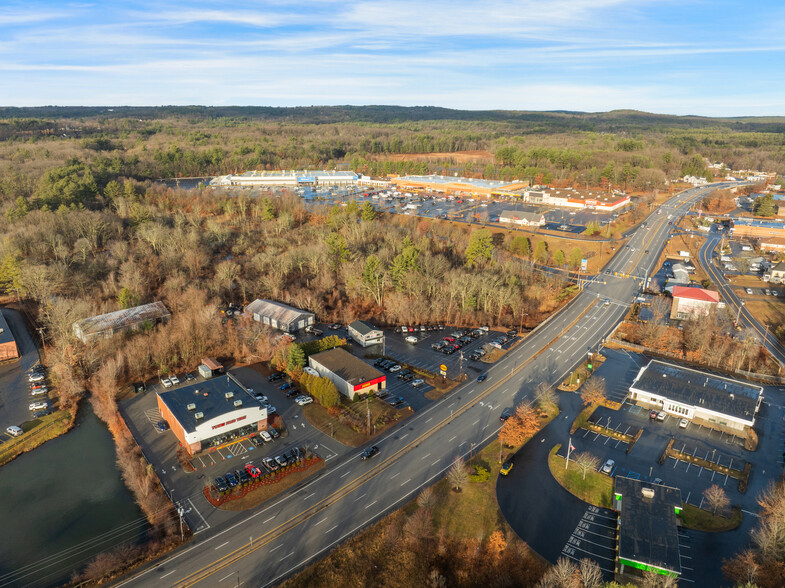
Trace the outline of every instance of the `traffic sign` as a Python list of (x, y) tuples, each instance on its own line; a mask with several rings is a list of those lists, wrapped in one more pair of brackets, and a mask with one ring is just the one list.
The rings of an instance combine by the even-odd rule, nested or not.
[(439, 366), (441, 371), (445, 371), (447, 370), (447, 366), (443, 364)]

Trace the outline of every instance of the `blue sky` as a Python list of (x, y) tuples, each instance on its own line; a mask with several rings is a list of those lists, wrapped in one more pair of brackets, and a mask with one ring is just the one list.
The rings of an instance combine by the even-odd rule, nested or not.
[(432, 105), (464, 109), (571, 110), (594, 111), (629, 108), (661, 113), (719, 116), (785, 115), (785, 2), (774, 0), (551, 0), (494, 1), (432, 0), (200, 2), (21, 2), (6, 0), (0, 3), (0, 105), (154, 105), (177, 104), (290, 106), (294, 105), (367, 104)]

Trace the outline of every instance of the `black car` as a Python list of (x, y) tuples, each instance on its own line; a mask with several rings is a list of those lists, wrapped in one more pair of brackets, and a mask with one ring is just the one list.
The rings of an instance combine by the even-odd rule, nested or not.
[(515, 329), (511, 329), (507, 331), (506, 334), (509, 337), (513, 337), (517, 335), (517, 330)]
[(232, 473), (227, 473), (224, 477), (229, 488), (233, 488), (237, 486), (238, 485), (238, 481)]
[(279, 435), (278, 431), (274, 428), (270, 427), (271, 428), (267, 429), (270, 434), (273, 438), (273, 439), (277, 439), (279, 436)]
[(235, 475), (239, 480), (240, 484), (243, 485), (247, 484), (252, 481), (250, 475), (244, 470), (236, 470)]
[(377, 394), (377, 397), (380, 399), (384, 399), (388, 397), (390, 393), (389, 391), (385, 389)]
[(270, 382), (276, 381), (283, 378), (283, 374), (280, 372), (276, 372), (267, 377), (269, 383)]
[(191, 381), (195, 380), (196, 377), (195, 374), (191, 373), (192, 372), (187, 372), (185, 375), (187, 381)]
[(298, 388), (292, 388), (286, 392), (286, 397), (289, 398), (293, 398), (301, 394)]
[(383, 358), (377, 358), (374, 363), (373, 365), (376, 367), (378, 367), (382, 365), (386, 360)]
[(376, 446), (372, 446), (367, 449), (361, 454), (361, 459), (363, 460), (367, 460), (373, 457), (377, 454), (379, 453), (379, 448)]
[(262, 446), (264, 442), (262, 438), (257, 434), (258, 435), (255, 435), (250, 438), (253, 443), (257, 446)]
[(40, 418), (47, 415), (52, 411), (49, 410), (41, 410), (33, 413), (33, 418)]
[(398, 396), (387, 400), (386, 402), (392, 406), (397, 406), (403, 403), (404, 399), (400, 396)]
[(284, 391), (288, 390), (292, 388), (292, 384), (290, 382), (286, 382), (280, 386), (280, 390), (283, 391)]
[(503, 422), (509, 419), (513, 414), (513, 409), (511, 408), (505, 408), (501, 414), (499, 418), (499, 420)]
[(223, 477), (219, 477), (215, 478), (213, 484), (216, 490), (221, 493), (228, 491), (229, 487)]

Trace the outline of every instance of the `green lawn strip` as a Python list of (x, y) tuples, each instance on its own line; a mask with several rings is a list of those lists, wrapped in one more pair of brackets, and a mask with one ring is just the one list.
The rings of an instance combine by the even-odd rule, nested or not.
[(565, 459), (555, 454), (562, 445), (558, 444), (553, 447), (549, 455), (549, 466), (551, 473), (560, 484), (571, 493), (581, 499), (591, 504), (606, 508), (612, 508), (613, 481), (611, 477), (595, 471), (588, 471), (584, 481), (582, 473), (576, 466), (574, 461), (570, 461), (569, 468), (565, 470)]
[(742, 513), (740, 507), (734, 507), (730, 517), (725, 517), (719, 514), (715, 515), (708, 511), (699, 508), (693, 505), (687, 504), (683, 506), (679, 516), (682, 526), (694, 530), (710, 532), (719, 532), (728, 531), (734, 529), (740, 525), (742, 521)]
[(9, 462), (21, 454), (34, 449), (49, 440), (57, 437), (67, 432), (72, 426), (71, 414), (67, 411), (58, 411), (23, 424), (24, 433), (20, 436), (11, 439), (0, 446), (0, 466)]

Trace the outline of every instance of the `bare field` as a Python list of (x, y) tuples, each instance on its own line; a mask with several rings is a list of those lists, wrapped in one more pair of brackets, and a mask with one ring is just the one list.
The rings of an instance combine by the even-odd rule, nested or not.
[(381, 159), (399, 161), (442, 161), (451, 159), (456, 162), (461, 163), (471, 162), (486, 163), (492, 163), (494, 160), (494, 155), (490, 151), (484, 150), (472, 150), (470, 151), (450, 152), (428, 153), (385, 154), (374, 155), (373, 159)]

